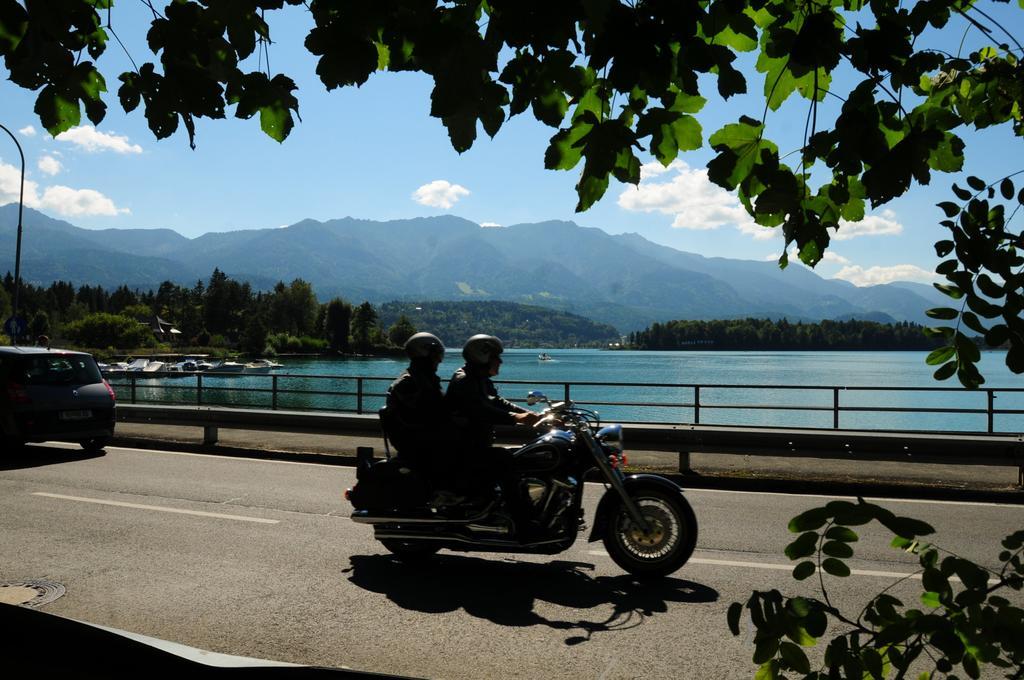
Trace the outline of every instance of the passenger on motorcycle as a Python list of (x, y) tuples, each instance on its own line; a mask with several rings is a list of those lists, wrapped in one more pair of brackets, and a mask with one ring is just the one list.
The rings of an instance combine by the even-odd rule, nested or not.
[[(499, 338), (479, 333), (469, 338), (463, 347), (464, 366), (456, 371), (449, 383), (445, 397), (460, 437), (463, 458), (461, 472), (466, 480), (473, 480), (477, 489), (485, 486), (493, 489), (495, 482), (500, 485), (508, 507), (519, 524), (525, 524), (525, 509), (516, 491), (517, 479), (513, 466), (510, 450), (494, 447), (495, 425), (502, 424), (534, 425), (542, 415), (523, 408), (499, 396), (491, 378), (497, 375), (500, 369), (503, 346)], [(471, 483), (464, 484), (464, 488), (475, 486)]]
[(388, 438), (397, 450), (399, 459), (427, 480), (435, 482), (456, 464), (452, 451), (455, 432), (449, 409), (443, 394), (437, 368), (443, 359), (445, 349), (440, 339), (433, 334), (421, 332), (410, 337), (403, 346), (410, 360), (409, 366), (387, 389), (386, 408), (382, 413), (384, 428)]

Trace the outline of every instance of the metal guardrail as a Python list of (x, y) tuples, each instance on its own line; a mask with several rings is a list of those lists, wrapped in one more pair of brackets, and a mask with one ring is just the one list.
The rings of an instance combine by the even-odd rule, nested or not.
[[(887, 461), (968, 465), (1018, 466), (1018, 483), (1024, 487), (1024, 435), (926, 433), (736, 427), (690, 425), (626, 424), (624, 428), (625, 441), (631, 450), (671, 452), (678, 455), (680, 472), (689, 472), (689, 455), (695, 452), (788, 457), (809, 457), (857, 461)], [(117, 406), (117, 420), (121, 422), (204, 427), (204, 444), (216, 444), (219, 428), (372, 437), (382, 437), (377, 415), (183, 406), (121, 404)], [(528, 427), (498, 427), (499, 440), (508, 443), (524, 442), (536, 435)]]
[[(497, 384), (557, 388), (550, 396), (556, 399), (571, 400), (574, 394), (589, 388), (637, 388), (674, 391), (689, 390), (693, 397), (688, 401), (617, 401), (581, 399), (580, 404), (589, 407), (614, 407), (685, 410), (692, 413), (692, 420), (657, 420), (636, 422), (701, 425), (708, 412), (750, 411), (771, 412), (831, 413), (831, 430), (841, 430), (841, 415), (858, 413), (984, 415), (987, 427), (982, 431), (995, 434), (996, 418), (1001, 415), (1024, 415), (1024, 408), (996, 408), (997, 396), (1004, 394), (1024, 394), (1024, 388), (991, 388), (969, 391), (962, 388), (930, 387), (721, 384), (503, 380)], [(196, 405), (238, 406), (231, 402), (232, 396), (243, 394), (266, 402), (247, 405), (278, 411), (289, 397), (324, 398), (350, 401), (351, 408), (309, 407), (309, 410), (352, 412), (359, 414), (377, 411), (372, 403), (381, 403), (385, 396), (382, 388), (370, 390), (371, 385), (391, 383), (391, 377), (281, 374), (232, 374), (152, 372), (129, 372), (110, 379), (111, 385), (118, 391), (119, 403), (183, 403), (184, 399), (139, 400), (139, 390), (183, 395)], [(974, 394), (985, 397), (985, 408), (931, 406), (877, 406), (843, 403), (842, 396), (868, 393)], [(707, 400), (707, 396), (711, 391), (729, 393), (767, 391), (802, 393), (816, 396), (827, 404), (751, 403), (733, 403)], [(350, 389), (295, 389), (287, 385), (295, 380), (353, 385)], [(240, 387), (227, 384), (236, 377), (270, 382), (268, 387)], [(160, 384), (153, 384), (153, 378), (176, 378)], [(183, 381), (193, 379), (196, 383), (185, 385)], [(217, 379), (217, 384), (210, 384), (210, 378)]]

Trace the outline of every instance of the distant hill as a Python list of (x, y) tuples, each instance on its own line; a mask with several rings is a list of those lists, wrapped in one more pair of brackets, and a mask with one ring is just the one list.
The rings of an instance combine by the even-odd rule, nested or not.
[[(168, 229), (120, 229), (86, 230), (26, 209), (22, 276), (28, 281), (46, 285), (56, 278), (106, 286), (156, 287), (165, 280), (191, 285), (217, 267), (233, 278), (249, 281), (256, 289), (268, 289), (278, 280), (306, 279), (323, 300), (337, 295), (353, 301), (430, 300), (461, 301), (499, 300), (539, 306), (581, 315), (614, 326), (623, 333), (672, 319), (787, 318), (795, 322), (829, 319), (873, 319), (930, 323), (924, 312), (942, 302), (937, 292), (922, 284), (898, 283), (865, 287), (822, 277), (800, 265), (780, 271), (775, 263), (706, 257), (655, 244), (636, 234), (614, 236), (569, 222), (548, 222), (487, 229), (462, 218), (447, 216), (380, 222), (347, 218), (326, 221), (304, 220), (287, 227), (210, 233), (190, 240)], [(0, 206), (0, 249), (13, 254), (17, 206)]]
[(436, 335), (450, 348), (459, 348), (470, 335), (481, 333), (497, 335), (507, 346), (544, 347), (605, 346), (621, 340), (617, 330), (608, 324), (600, 324), (580, 316), (536, 306), (496, 301), (434, 302), (390, 302), (379, 307), (382, 326), (387, 328), (404, 314), (419, 331), (428, 331)]

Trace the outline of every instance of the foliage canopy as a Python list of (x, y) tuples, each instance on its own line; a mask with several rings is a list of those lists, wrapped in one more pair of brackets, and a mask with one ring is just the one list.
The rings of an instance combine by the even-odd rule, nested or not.
[[(808, 266), (819, 262), (841, 220), (861, 220), (865, 212), (931, 180), (933, 171), (954, 172), (963, 168), (965, 144), (958, 131), (1008, 125), (1021, 137), (1024, 90), (1020, 42), (985, 11), (984, 3), (967, 0), (872, 0), (563, 0), (351, 0), (344, 2), (321, 0), (175, 0), (154, 14), (147, 40), (155, 59), (120, 75), (119, 100), (126, 112), (141, 107), (154, 135), (167, 138), (183, 125), (194, 146), (196, 118), (255, 117), (271, 138), (285, 140), (298, 114), (295, 82), (286, 75), (247, 69), (246, 59), (272, 44), (268, 12), (306, 3), (313, 23), (304, 47), (318, 58), (317, 74), (327, 89), (363, 84), (376, 71), (416, 71), (432, 77), (431, 115), (441, 120), (456, 151), (470, 149), (480, 129), (493, 137), (508, 118), (526, 112), (556, 130), (544, 155), (545, 168), (567, 170), (580, 167), (577, 210), (586, 210), (606, 192), (611, 178), (636, 184), (640, 178), (639, 150), (646, 150), (666, 166), (684, 152), (708, 146), (717, 154), (707, 165), (711, 180), (736, 193), (751, 216), (762, 226), (782, 228), (786, 244), (779, 264), (785, 267), (791, 243)], [(978, 193), (997, 185), (1012, 212), (956, 191), (966, 205), (946, 204), (955, 238), (935, 245), (941, 256), (952, 255), (938, 270), (951, 281), (943, 290), (963, 306), (936, 312), (937, 318), (958, 321), (937, 331), (947, 342), (936, 378), (957, 375), (966, 386), (980, 385), (976, 344), (959, 330), (961, 322), (995, 345), (1009, 343), (1008, 366), (1024, 373), (1020, 234), (1006, 227), (1024, 200), (1004, 178), (991, 185), (975, 178), (968, 182)], [(38, 92), (35, 112), (54, 135), (80, 123), (82, 109), (94, 124), (104, 119), (107, 84), (96, 65), (113, 35), (113, 0), (0, 0), (0, 51), (14, 84)], [(763, 79), (764, 108), (758, 117), (744, 115), (707, 135), (699, 120), (708, 96), (733, 97), (752, 85), (736, 65), (741, 54), (750, 52)], [(807, 101), (804, 139), (793, 157), (769, 138), (770, 114), (795, 96)], [(819, 117), (819, 106), (828, 95), (843, 101), (835, 120)], [(962, 55), (964, 27), (982, 37), (982, 46)]]

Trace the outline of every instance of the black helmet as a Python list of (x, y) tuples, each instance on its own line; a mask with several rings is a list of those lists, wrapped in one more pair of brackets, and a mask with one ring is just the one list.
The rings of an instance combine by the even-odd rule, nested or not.
[(478, 334), (469, 338), (464, 345), (462, 353), (467, 362), (473, 364), (487, 364), (495, 357), (499, 355), (503, 352), (503, 346), (501, 340), (495, 336), (483, 334)]
[(433, 357), (439, 359), (443, 359), (445, 349), (440, 339), (436, 336), (430, 333), (424, 332), (418, 332), (411, 336), (404, 345), (405, 353), (412, 359)]

